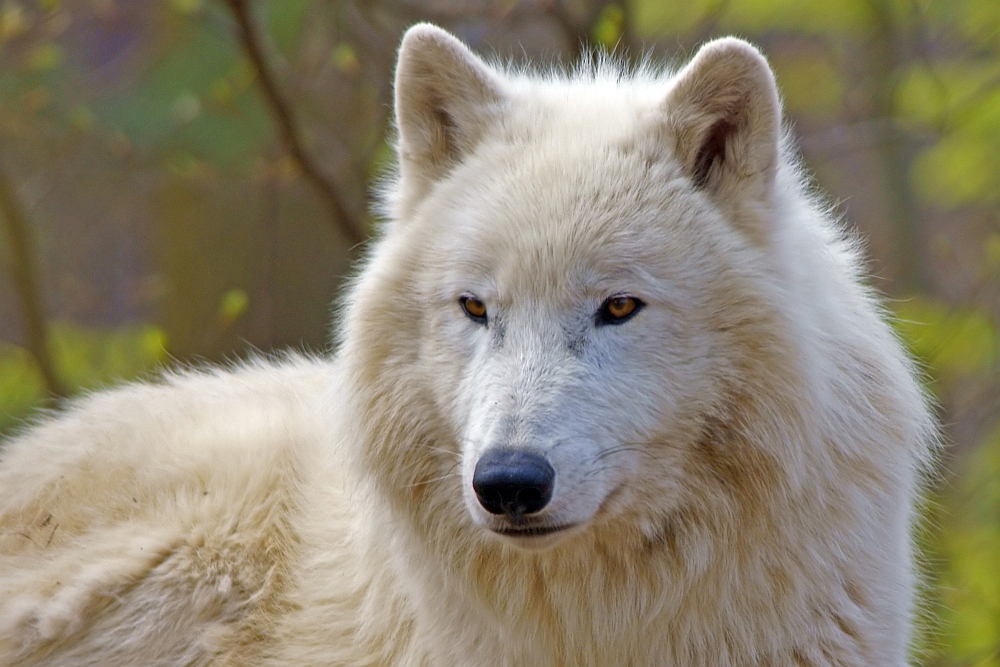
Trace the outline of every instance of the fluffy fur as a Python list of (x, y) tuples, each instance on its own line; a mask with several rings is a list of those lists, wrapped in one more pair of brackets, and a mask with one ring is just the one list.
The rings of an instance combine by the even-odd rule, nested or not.
[[(329, 361), (293, 357), (222, 371), (185, 372), (96, 394), (26, 431), (4, 448), (0, 474), (0, 662), (6, 665), (444, 665), (903, 666), (906, 660), (914, 587), (910, 535), (914, 501), (935, 433), (913, 369), (861, 280), (855, 251), (811, 197), (781, 136), (779, 100), (770, 68), (754, 47), (732, 38), (709, 43), (678, 73), (624, 73), (608, 65), (566, 76), (508, 72), (486, 65), (446, 32), (420, 24), (403, 38), (396, 81), (399, 173), (387, 189), (387, 222), (349, 293), (335, 355)], [(478, 501), (471, 482), (479, 458), (501, 447), (545, 456), (556, 474), (552, 500), (534, 516), (490, 515)], [(596, 316), (606, 299), (623, 294), (646, 305), (626, 323), (602, 324)], [(471, 295), (488, 309), (485, 324), (464, 314), (460, 299)]]

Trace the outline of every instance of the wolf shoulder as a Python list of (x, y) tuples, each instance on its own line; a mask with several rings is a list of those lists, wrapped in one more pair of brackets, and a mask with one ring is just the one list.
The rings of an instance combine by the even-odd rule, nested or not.
[(214, 654), (213, 643), (235, 632), (252, 632), (246, 612), (276, 594), (287, 576), (303, 488), (321, 458), (337, 447), (330, 438), (334, 408), (327, 409), (336, 362), (291, 355), (277, 361), (254, 360), (230, 369), (205, 369), (170, 373), (155, 381), (128, 384), (79, 399), (61, 413), (43, 419), (0, 448), (0, 664), (62, 664), (97, 655), (122, 665), (140, 657), (126, 653), (136, 636), (146, 633), (168, 653)]
[[(333, 409), (324, 409), (336, 372), (332, 361), (290, 355), (279, 360), (254, 360), (229, 369), (207, 368), (168, 373), (153, 381), (131, 383), (76, 399), (67, 409), (46, 417), (0, 446), (0, 514), (6, 524), (12, 513), (22, 513), (32, 504), (42, 505), (72, 496), (73, 504), (102, 507), (166, 502), (168, 495), (178, 502), (187, 491), (211, 495), (242, 488), (244, 492), (277, 477), (291, 475), (319, 450), (322, 441), (329, 437)], [(120, 509), (126, 515), (136, 511)]]

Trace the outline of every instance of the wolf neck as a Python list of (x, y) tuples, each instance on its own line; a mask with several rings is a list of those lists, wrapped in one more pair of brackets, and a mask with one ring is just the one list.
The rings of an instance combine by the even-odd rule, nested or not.
[[(635, 643), (642, 640), (640, 629), (657, 616), (657, 607), (666, 604), (665, 584), (673, 579), (665, 566), (660, 570), (643, 570), (621, 553), (612, 553), (593, 543), (586, 549), (558, 550), (548, 553), (521, 552), (489, 540), (448, 554), (429, 554), (416, 559), (415, 554), (428, 551), (427, 544), (410, 552), (408, 562), (421, 569), (412, 594), (418, 636), (425, 633), (424, 648), (436, 664), (496, 664), (501, 655), (510, 664), (626, 664), (633, 660)], [(435, 627), (420, 628), (421, 619), (434, 618), (429, 609), (433, 608), (439, 618), (452, 617)], [(618, 610), (618, 614), (607, 614), (608, 609)], [(458, 634), (454, 628), (466, 629)]]
[[(625, 529), (614, 528), (573, 537), (568, 543), (543, 552), (522, 551), (495, 540), (466, 535), (440, 540), (436, 544), (461, 545), (441, 551), (402, 521), (395, 539), (381, 542), (394, 552), (387, 560), (406, 569), (398, 578), (407, 580), (416, 648), (432, 664), (509, 665), (550, 665), (673, 664), (664, 657), (675, 655), (677, 664), (703, 664), (684, 659), (691, 647), (676, 645), (678, 640), (698, 642), (706, 629), (741, 623), (727, 609), (741, 606), (727, 586), (738, 579), (738, 565), (715, 558), (730, 546), (718, 544), (717, 527), (699, 526), (692, 516), (665, 517), (658, 534), (645, 534), (628, 521)], [(773, 591), (750, 591), (745, 584), (741, 594), (773, 600)], [(435, 619), (435, 626), (424, 626), (426, 619)]]

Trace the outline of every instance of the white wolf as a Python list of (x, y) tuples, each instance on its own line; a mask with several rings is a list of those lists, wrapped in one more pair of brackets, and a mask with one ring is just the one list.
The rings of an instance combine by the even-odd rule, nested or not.
[(628, 73), (603, 65), (571, 75), (512, 72), (486, 65), (446, 31), (420, 24), (404, 36), (396, 80), (399, 174), (387, 193), (388, 221), (348, 295), (336, 353), (330, 361), (293, 358), (222, 371), (188, 372), (89, 396), (7, 444), (0, 475), (0, 663), (11, 665), (751, 666), (901, 666), (906, 660), (914, 583), (909, 532), (916, 493), (935, 433), (913, 369), (860, 277), (855, 252), (809, 195), (781, 134), (779, 95), (765, 58), (741, 40), (708, 43), (679, 73)]

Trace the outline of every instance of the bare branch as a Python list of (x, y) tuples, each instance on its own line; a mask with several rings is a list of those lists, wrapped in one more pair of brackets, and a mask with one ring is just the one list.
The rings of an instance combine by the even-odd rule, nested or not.
[(58, 377), (50, 351), (47, 324), (37, 279), (38, 271), (30, 228), (13, 189), (2, 173), (0, 173), (0, 212), (6, 225), (12, 252), (12, 270), (14, 283), (21, 299), (28, 349), (34, 358), (40, 370), (45, 387), (53, 398), (65, 397), (68, 393)]
[(289, 105), (282, 94), (264, 54), (261, 40), (250, 14), (248, 0), (225, 0), (238, 26), (239, 40), (256, 73), (259, 88), (271, 111), (286, 149), (305, 177), (320, 193), (327, 204), (340, 230), (354, 243), (362, 242), (366, 237), (363, 225), (336, 188), (325, 176), (317, 163), (310, 157), (305, 149), (302, 136)]

